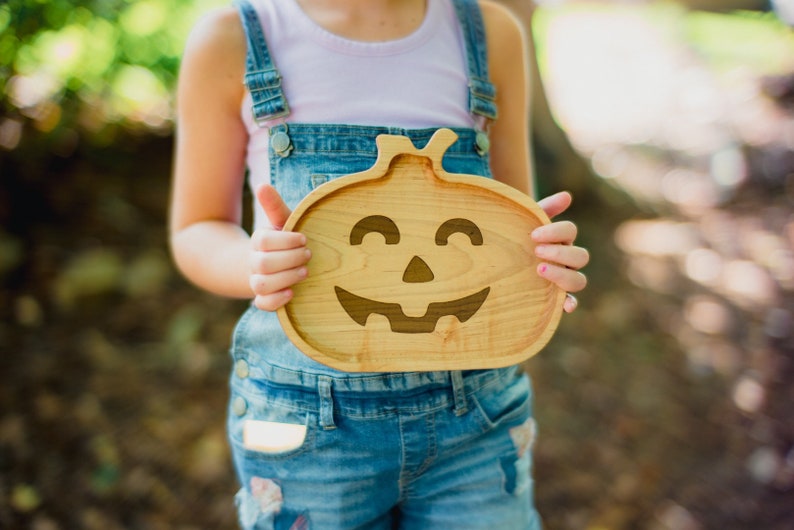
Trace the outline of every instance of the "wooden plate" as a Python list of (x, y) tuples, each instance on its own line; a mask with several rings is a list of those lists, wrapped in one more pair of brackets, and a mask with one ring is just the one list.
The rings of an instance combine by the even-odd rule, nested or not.
[(565, 292), (536, 274), (537, 260), (529, 233), (550, 220), (532, 198), (500, 182), (478, 176), (446, 173), (442, 168), (442, 156), (458, 137), (449, 129), (439, 129), (424, 149), (418, 150), (407, 137), (386, 135), (377, 137), (378, 159), (370, 170), (332, 180), (310, 193), (293, 212), (283, 229), (304, 233), (312, 254), (307, 278), (294, 286), (294, 297), (277, 315), (289, 339), (304, 353), (324, 364), (345, 371), (417, 371), (492, 368), (516, 364), (538, 352), (550, 340), (560, 320)]

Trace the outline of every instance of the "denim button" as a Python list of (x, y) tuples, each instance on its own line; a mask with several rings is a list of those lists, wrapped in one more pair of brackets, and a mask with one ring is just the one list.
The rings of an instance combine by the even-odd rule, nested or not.
[(482, 131), (478, 131), (476, 135), (475, 142), (475, 148), (478, 154), (483, 155), (489, 152), (490, 146), (490, 141), (487, 133)]
[(232, 403), (232, 412), (238, 416), (244, 415), (247, 410), (247, 403), (245, 399), (239, 396), (235, 397)]
[(270, 138), (271, 145), (275, 153), (282, 157), (286, 157), (292, 149), (290, 137), (286, 132), (282, 131), (278, 131)]
[(235, 363), (235, 373), (239, 378), (243, 379), (248, 377), (249, 373), (249, 365), (245, 360), (241, 359)]

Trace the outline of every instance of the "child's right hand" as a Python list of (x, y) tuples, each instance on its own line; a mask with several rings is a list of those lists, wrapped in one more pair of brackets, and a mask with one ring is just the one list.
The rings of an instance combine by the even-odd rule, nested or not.
[(293, 293), (290, 287), (307, 276), (307, 263), (312, 255), (306, 245), (306, 237), (301, 233), (281, 231), (291, 212), (274, 187), (266, 184), (256, 189), (256, 197), (270, 221), (272, 228), (257, 229), (251, 236), (251, 264), (250, 286), (254, 294), (254, 305), (261, 310), (275, 311), (291, 300)]

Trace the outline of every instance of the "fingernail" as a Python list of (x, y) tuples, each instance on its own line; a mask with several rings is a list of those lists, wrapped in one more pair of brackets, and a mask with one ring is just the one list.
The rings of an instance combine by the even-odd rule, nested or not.
[(564, 306), (565, 310), (569, 313), (574, 311), (578, 305), (578, 299), (569, 293), (566, 296), (566, 300)]
[(539, 273), (541, 274), (545, 274), (546, 270), (547, 272), (548, 266), (545, 264), (541, 264), (538, 268)]

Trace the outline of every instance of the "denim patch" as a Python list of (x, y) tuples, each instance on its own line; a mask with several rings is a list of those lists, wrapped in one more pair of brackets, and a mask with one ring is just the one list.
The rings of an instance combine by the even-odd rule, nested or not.
[(245, 530), (309, 530), (308, 518), (301, 514), (295, 514), (283, 509), (284, 502), (281, 488), (278, 483), (272, 480), (258, 477), (253, 477), (250, 481), (250, 492), (245, 489), (240, 490), (235, 499), (238, 509), (241, 527)]
[(521, 457), (532, 449), (536, 436), (537, 428), (534, 418), (529, 418), (522, 424), (510, 429), (510, 435), (516, 448), (518, 456)]
[(504, 489), (509, 495), (514, 493), (516, 486), (516, 474), (517, 476), (516, 462), (517, 458), (513, 455), (501, 458), (500, 462), (504, 476)]
[(523, 423), (509, 430), (510, 436), (513, 442), (516, 452), (509, 456), (500, 458), (500, 462), (504, 477), (504, 488), (507, 494), (517, 494), (523, 492), (529, 484), (529, 473), (526, 465), (528, 460), (531, 456), (531, 452), (536, 436), (536, 424), (534, 418), (529, 418)]

